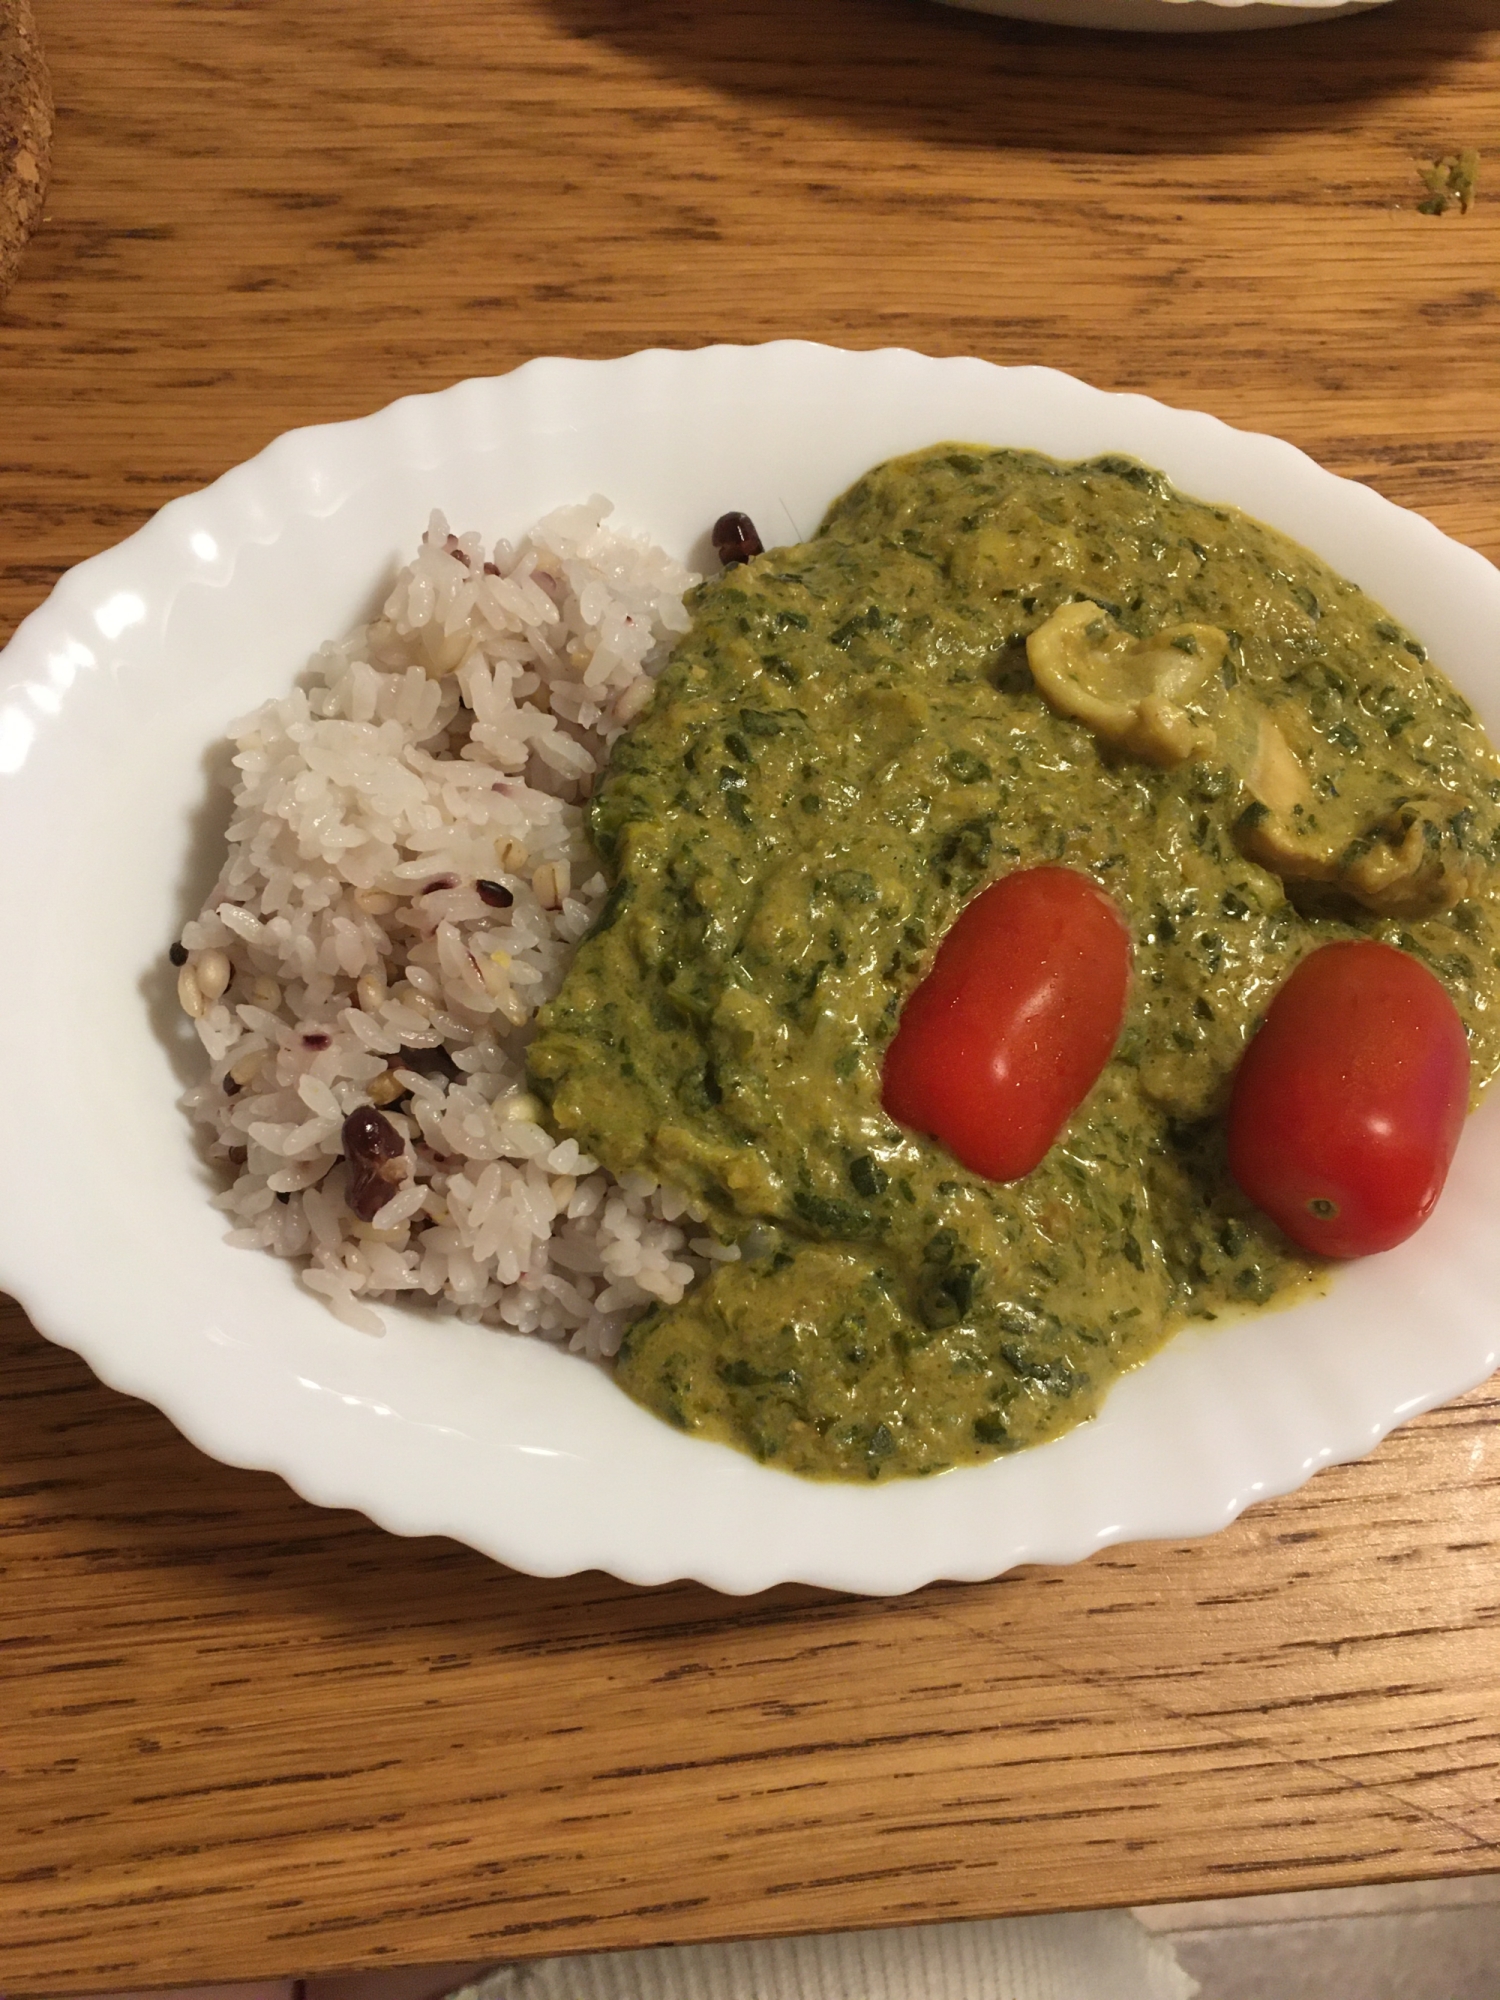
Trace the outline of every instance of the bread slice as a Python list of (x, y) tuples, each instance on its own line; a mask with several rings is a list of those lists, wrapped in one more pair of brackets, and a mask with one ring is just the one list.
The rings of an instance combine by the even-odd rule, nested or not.
[(0, 0), (0, 298), (4, 297), (16, 273), (24, 248), (40, 219), (50, 173), (53, 105), (49, 78), (30, 0)]

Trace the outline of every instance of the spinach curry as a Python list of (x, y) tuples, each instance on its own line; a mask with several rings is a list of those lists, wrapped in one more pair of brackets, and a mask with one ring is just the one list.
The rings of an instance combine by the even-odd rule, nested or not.
[[(532, 1045), (529, 1076), (556, 1124), (617, 1174), (641, 1172), (684, 1189), (742, 1257), (629, 1329), (616, 1366), (623, 1387), (662, 1417), (802, 1474), (860, 1479), (935, 1472), (1044, 1440), (1092, 1413), (1110, 1382), (1184, 1322), (1283, 1299), (1319, 1274), (1237, 1191), (1225, 1168), (1218, 1116), (1239, 1055), (1272, 994), (1297, 960), (1334, 937), (1378, 936), (1419, 956), (1448, 988), (1468, 1030), (1476, 1090), (1499, 1066), (1500, 937), (1486, 877), (1500, 853), (1500, 764), (1465, 703), (1375, 603), (1295, 544), (1238, 513), (1180, 496), (1156, 473), (1119, 457), (1066, 466), (1031, 453), (945, 445), (877, 467), (833, 506), (817, 536), (708, 581), (645, 714), (617, 744), (589, 820), (614, 886)], [(881, 1060), (901, 1009), (958, 911), (990, 880), (1045, 859), (1088, 873), (1117, 901), (1134, 940), (1129, 1012), (1111, 1062), (1039, 1168), (1009, 1186), (983, 1180), (881, 1110)]]

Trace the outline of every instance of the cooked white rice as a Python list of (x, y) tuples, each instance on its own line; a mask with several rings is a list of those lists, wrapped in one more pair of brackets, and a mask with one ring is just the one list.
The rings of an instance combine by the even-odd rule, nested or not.
[[(368, 1302), (423, 1297), (475, 1319), (605, 1357), (650, 1301), (675, 1302), (712, 1261), (739, 1254), (713, 1240), (682, 1196), (636, 1175), (618, 1182), (569, 1140), (555, 1141), (524, 1085), (524, 1053), (536, 1009), (553, 995), (607, 888), (583, 831), (582, 808), (615, 738), (641, 708), (674, 637), (688, 627), (682, 594), (697, 579), (657, 548), (607, 529), (608, 503), (599, 498), (551, 514), (515, 548), (501, 542), (488, 559), (477, 535), (452, 536), (439, 514), (374, 623), (321, 650), (297, 689), (234, 726), (235, 806), (221, 878), (200, 915), (183, 930), (179, 994), (211, 1062), (210, 1076), (184, 1099), (234, 1183), (216, 1199), (233, 1224), (229, 1241), (298, 1261), (303, 1282), (356, 1328), (382, 1330)], [(373, 1103), (401, 1143), (370, 1221), (344, 1155), (344, 1120)]]

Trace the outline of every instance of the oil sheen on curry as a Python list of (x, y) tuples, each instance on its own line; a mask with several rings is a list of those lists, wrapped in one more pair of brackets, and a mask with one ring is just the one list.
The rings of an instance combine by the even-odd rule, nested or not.
[[(1225, 1167), (1221, 1116), (1235, 1065), (1268, 1001), (1296, 962), (1330, 939), (1378, 937), (1416, 955), (1437, 974), (1464, 1020), (1476, 1092), (1500, 1066), (1500, 942), (1489, 880), (1500, 852), (1500, 763), (1465, 702), (1376, 603), (1284, 537), (1233, 511), (1192, 500), (1128, 459), (1063, 465), (1031, 453), (946, 444), (875, 468), (833, 506), (817, 535), (708, 581), (646, 713), (617, 745), (589, 819), (614, 887), (532, 1046), (531, 1079), (556, 1123), (617, 1174), (641, 1172), (684, 1189), (743, 1256), (629, 1330), (616, 1367), (628, 1393), (667, 1420), (804, 1475), (858, 1480), (933, 1473), (1046, 1440), (1094, 1412), (1109, 1384), (1181, 1325), (1283, 1300), (1322, 1273), (1239, 1194)], [(882, 1060), (903, 1008), (959, 911), (992, 880), (1041, 862), (1065, 864), (1106, 889), (1129, 926), (1133, 959), (1124, 1029), (1093, 1089), (1036, 1170), (1006, 1185), (983, 1178), (882, 1110)]]

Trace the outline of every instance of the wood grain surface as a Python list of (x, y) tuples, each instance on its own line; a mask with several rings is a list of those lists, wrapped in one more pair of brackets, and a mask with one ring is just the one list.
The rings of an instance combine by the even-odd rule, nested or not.
[[(107, 1391), (12, 1311), (0, 1318), (0, 1987), (10, 1996), (872, 1924), (1475, 1871), (1500, 1867), (1500, 1401), (1482, 1389), (1205, 1542), (1120, 1549), (1078, 1567), (869, 1603), (793, 1589), (734, 1603), (692, 1586), (641, 1592), (596, 1576), (537, 1583), (441, 1541), (403, 1542), (198, 1455), (154, 1411)], [(1052, 364), (1282, 434), (1500, 559), (1500, 32), (1490, 0), (1409, 0), (1326, 27), (1202, 40), (1055, 33), (901, 0), (446, 0), (440, 10), (373, 0), (36, 0), (58, 106), (48, 213), (0, 315), (0, 638), (73, 565), (293, 425), (332, 419), (549, 351), (588, 355), (788, 335)], [(1470, 215), (1422, 216), (1417, 162), (1474, 144), (1497, 163)]]

